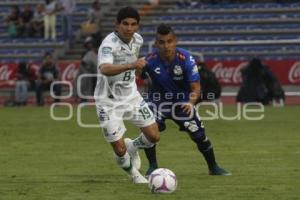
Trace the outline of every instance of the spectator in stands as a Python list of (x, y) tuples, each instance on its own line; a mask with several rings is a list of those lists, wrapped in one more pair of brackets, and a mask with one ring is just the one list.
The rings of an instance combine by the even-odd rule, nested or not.
[(31, 20), (33, 19), (34, 13), (32, 9), (32, 6), (28, 4), (26, 4), (23, 11), (22, 11), (20, 15), (19, 26), (19, 36), (22, 37), (31, 35), (31, 31), (32, 29), (31, 24), (32, 26)]
[(20, 16), (20, 11), (18, 6), (16, 5), (15, 5), (11, 7), (11, 10), (9, 14), (5, 18), (5, 23), (7, 24), (8, 28), (8, 35), (11, 37), (17, 37), (18, 35), (19, 20)]
[(87, 21), (82, 23), (81, 26), (80, 32), (77, 35), (77, 39), (84, 37), (92, 36), (97, 46), (100, 46), (102, 39), (101, 26), (101, 22), (103, 17), (103, 13), (101, 10), (101, 6), (99, 1), (97, 0), (95, 0), (88, 11), (88, 15), (87, 16), (88, 20)]
[(31, 25), (32, 29), (30, 36), (35, 36), (35, 35), (39, 36), (43, 36), (44, 34), (44, 19), (43, 21), (44, 13), (44, 8), (43, 4), (37, 4), (35, 10), (33, 18), (31, 21)]
[(207, 68), (205, 62), (203, 61), (198, 61), (197, 63), (198, 69), (201, 79), (200, 78), (201, 90), (201, 100), (210, 101), (214, 101), (219, 99), (221, 95), (221, 86), (218, 80), (213, 72)]
[(143, 16), (147, 15), (153, 11), (159, 4), (160, 3), (159, 0), (148, 0), (148, 3), (145, 4), (141, 10), (139, 10), (140, 15)]
[(55, 40), (56, 38), (56, 18), (57, 8), (57, 4), (55, 0), (45, 0), (45, 7), (44, 24), (44, 37), (45, 39), (49, 39), (49, 33), (52, 40)]
[(102, 28), (101, 27), (101, 22), (103, 15), (103, 13), (101, 11), (101, 6), (99, 1), (97, 0), (95, 0), (92, 4), (88, 11), (88, 21), (91, 23), (96, 23), (98, 29)]
[(99, 47), (102, 41), (102, 28), (101, 24), (103, 17), (104, 16), (102, 11), (101, 8), (100, 2), (97, 0), (95, 0), (92, 5), (90, 9), (89, 10), (88, 15), (88, 19), (90, 23), (95, 23), (96, 25), (96, 32), (91, 35), (92, 36), (95, 43), (96, 47)]
[[(53, 81), (58, 81), (59, 79), (59, 70), (55, 63), (55, 62), (51, 53), (46, 53), (43, 62), (39, 71), (36, 83), (36, 102), (38, 106), (43, 106), (44, 104), (43, 93), (45, 90), (49, 90)], [(60, 96), (61, 94), (61, 85), (56, 83), (53, 87), (53, 91), (56, 96)], [(59, 102), (61, 100), (57, 99), (54, 99), (55, 102)]]
[(73, 32), (72, 25), (73, 27), (72, 20), (72, 15), (76, 8), (76, 1), (74, 0), (59, 0), (58, 5), (58, 10), (61, 11), (62, 17), (62, 26), (63, 38), (64, 40), (68, 40), (70, 41), (70, 45), (73, 40)]
[(245, 68), (241, 70), (242, 76), (242, 84), (239, 90), (237, 97), (237, 101), (245, 103), (250, 102), (259, 102), (267, 106), (272, 100), (277, 101), (281, 101), (282, 105), (285, 98), (284, 92), (281, 86), (276, 78), (271, 71), (267, 66), (262, 64), (261, 60), (258, 58), (253, 58)]
[(16, 76), (17, 80), (16, 79), (15, 94), (15, 105), (20, 106), (26, 105), (27, 104), (27, 100), (28, 84), (29, 86), (28, 79), (28, 66), (26, 62), (21, 62), (18, 67)]
[[(89, 96), (93, 97), (94, 93), (94, 89), (96, 84), (96, 80), (97, 80), (95, 75), (97, 74), (97, 53), (98, 47), (97, 49), (96, 43), (92, 37), (91, 36), (86, 38), (84, 45), (87, 51), (86, 52), (83, 56), (78, 74), (75, 80), (75, 86), (74, 88), (78, 90), (73, 93), (79, 95), (80, 101), (80, 102), (84, 102), (87, 101), (87, 96)], [(81, 75), (92, 75), (89, 77), (80, 78)], [(76, 92), (79, 91), (84, 96), (81, 96)], [(80, 83), (78, 83), (78, 80), (80, 80)]]

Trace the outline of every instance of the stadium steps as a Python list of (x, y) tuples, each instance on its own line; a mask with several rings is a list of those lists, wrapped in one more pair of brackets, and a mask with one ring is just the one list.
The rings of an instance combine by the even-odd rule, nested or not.
[(66, 51), (65, 54), (62, 59), (65, 60), (80, 60), (82, 55), (84, 54), (85, 50), (83, 42), (76, 42), (73, 47)]
[[(23, 38), (15, 39), (9, 38), (6, 32), (6, 27), (4, 24), (0, 25), (0, 41), (1, 43), (0, 50), (3, 49), (41, 49), (39, 56), (37, 53), (33, 54), (24, 52), (20, 53), (16, 52), (12, 54), (4, 53), (3, 55), (0, 51), (0, 59), (11, 60), (15, 59), (19, 61), (22, 60), (33, 60), (40, 59), (44, 53), (43, 48), (51, 48), (55, 53), (56, 57), (62, 57), (67, 49), (68, 49), (68, 45), (65, 41), (61, 41), (61, 15), (57, 15), (57, 41), (47, 41), (41, 38), (36, 38), (31, 42), (27, 42), (25, 41), (31, 38)], [(90, 7), (94, 0), (76, 0), (77, 4), (78, 12), (74, 14), (74, 31), (80, 27), (80, 23), (86, 20), (87, 14), (87, 9)], [(43, 3), (44, 5), (44, 0), (0, 0), (0, 4), (1, 16), (6, 16), (10, 10), (11, 5), (18, 5), (21, 9), (24, 4), (29, 4), (33, 5), (39, 3)], [(101, 5), (104, 11), (109, 4), (110, 4), (111, 0), (101, 0)], [(74, 57), (72, 58), (80, 59), (80, 54)], [(1, 42), (5, 40), (5, 43)]]

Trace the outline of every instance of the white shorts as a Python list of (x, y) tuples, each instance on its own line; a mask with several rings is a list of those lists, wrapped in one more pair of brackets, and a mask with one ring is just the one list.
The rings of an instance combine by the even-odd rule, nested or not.
[(148, 126), (155, 123), (155, 119), (154, 115), (146, 103), (141, 96), (138, 96), (126, 104), (121, 104), (114, 106), (109, 106), (96, 105), (97, 112), (98, 118), (100, 122), (100, 127), (101, 127), (105, 138), (107, 142), (114, 142), (118, 140), (122, 137), (126, 130), (124, 123), (124, 120), (128, 120), (133, 124), (140, 128)]

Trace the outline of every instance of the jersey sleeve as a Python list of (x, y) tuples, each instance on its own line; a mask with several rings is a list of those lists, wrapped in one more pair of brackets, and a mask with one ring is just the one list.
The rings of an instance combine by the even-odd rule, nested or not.
[(113, 58), (113, 46), (111, 44), (107, 43), (103, 43), (100, 47), (98, 51), (98, 66), (100, 66), (100, 65), (105, 63), (109, 64), (113, 64), (114, 59)]
[(200, 76), (198, 70), (198, 68), (195, 62), (195, 60), (192, 55), (189, 55), (186, 61), (187, 78), (188, 81), (191, 82), (199, 81), (200, 80)]
[(143, 69), (141, 76), (143, 79), (147, 79), (148, 77), (148, 75), (146, 74), (148, 74), (150, 70), (152, 65), (153, 65), (155, 54), (153, 53), (149, 53), (151, 54), (146, 55), (145, 59), (147, 63), (145, 67)]

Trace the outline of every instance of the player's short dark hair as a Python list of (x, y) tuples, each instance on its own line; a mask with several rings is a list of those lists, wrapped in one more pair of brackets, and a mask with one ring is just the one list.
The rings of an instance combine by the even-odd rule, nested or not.
[(157, 29), (156, 33), (162, 35), (166, 35), (170, 33), (171, 33), (175, 35), (175, 33), (171, 26), (163, 23), (161, 24), (157, 27)]
[(117, 22), (120, 24), (122, 20), (126, 19), (127, 18), (133, 18), (137, 20), (137, 22), (138, 24), (140, 20), (140, 16), (137, 10), (131, 7), (125, 7), (120, 9), (117, 15)]

